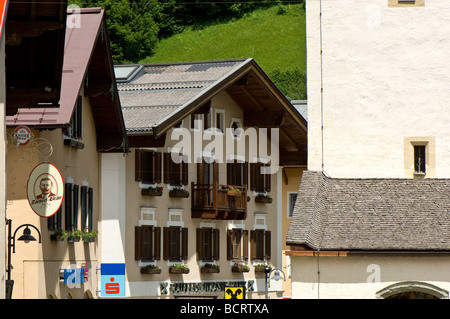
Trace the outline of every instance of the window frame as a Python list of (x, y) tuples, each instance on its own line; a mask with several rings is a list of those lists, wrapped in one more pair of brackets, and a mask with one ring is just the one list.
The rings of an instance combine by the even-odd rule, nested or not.
[(248, 230), (243, 229), (239, 228), (233, 228), (228, 230), (227, 231), (227, 259), (233, 261), (243, 261), (248, 260)]
[(144, 149), (135, 149), (135, 181), (139, 181), (143, 184), (153, 184), (162, 182), (162, 165), (163, 157), (162, 153), (154, 150)]
[[(135, 227), (135, 259), (144, 262), (153, 262), (161, 259), (161, 253), (160, 255), (161, 247), (161, 228), (151, 225), (143, 225)], [(146, 233), (148, 234), (148, 239), (146, 242), (145, 237)]]
[(163, 160), (164, 182), (165, 184), (169, 184), (175, 186), (188, 185), (189, 180), (188, 177), (188, 173), (189, 167), (187, 162), (184, 158), (180, 163), (173, 162), (170, 152), (163, 152)]
[(203, 227), (201, 228), (197, 228), (197, 260), (204, 262), (212, 262), (220, 260), (220, 233), (219, 229), (217, 229), (210, 227)]
[(263, 174), (262, 175), (260, 167), (270, 167), (270, 164), (266, 164), (259, 162), (255, 162), (257, 163), (250, 163), (250, 190), (260, 193), (270, 192), (271, 190), (271, 174)]
[(227, 185), (240, 186), (247, 186), (248, 184), (248, 175), (249, 175), (248, 171), (249, 167), (248, 162), (243, 162), (235, 160), (232, 162), (228, 161), (227, 164)]
[(271, 231), (266, 230), (262, 229), (255, 229), (250, 232), (250, 238), (251, 260), (253, 261), (257, 260), (258, 261), (265, 261), (270, 260), (271, 256)]
[(167, 261), (174, 262), (180, 262), (188, 259), (188, 229), (180, 226), (169, 226), (163, 228), (163, 239), (164, 243), (163, 252), (163, 259)]

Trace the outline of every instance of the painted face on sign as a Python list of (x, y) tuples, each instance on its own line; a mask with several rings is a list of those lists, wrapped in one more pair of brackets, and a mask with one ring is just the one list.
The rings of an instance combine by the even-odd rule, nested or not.
[(43, 178), (40, 182), (40, 189), (42, 193), (42, 195), (47, 196), (55, 196), (51, 192), (53, 185), (52, 181), (48, 178)]

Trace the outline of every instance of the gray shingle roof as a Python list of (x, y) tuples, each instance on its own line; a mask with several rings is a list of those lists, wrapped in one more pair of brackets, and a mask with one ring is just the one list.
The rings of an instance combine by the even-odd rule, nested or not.
[(305, 171), (303, 175), (296, 203), (287, 236), (287, 244), (302, 244), (314, 249), (331, 250), (450, 250), (450, 179), (340, 179), (330, 178), (319, 172)]
[[(123, 111), (125, 124), (127, 131), (151, 131), (151, 127), (182, 107), (190, 100), (202, 93), (202, 91), (211, 86), (224, 76), (242, 64), (246, 60), (231, 60), (229, 61), (214, 61), (183, 63), (144, 65), (137, 74), (135, 74), (128, 80), (123, 78), (118, 84), (119, 94)], [(129, 68), (129, 66), (115, 66), (116, 74), (122, 74), (120, 68)]]

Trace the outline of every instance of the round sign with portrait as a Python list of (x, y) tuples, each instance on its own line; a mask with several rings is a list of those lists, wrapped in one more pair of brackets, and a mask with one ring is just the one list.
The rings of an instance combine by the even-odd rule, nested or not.
[(64, 184), (62, 176), (57, 167), (50, 163), (40, 163), (31, 172), (28, 180), (27, 189), (27, 193), (28, 201), (33, 211), (38, 215), (42, 217), (51, 217), (58, 211), (62, 203), (64, 196)]

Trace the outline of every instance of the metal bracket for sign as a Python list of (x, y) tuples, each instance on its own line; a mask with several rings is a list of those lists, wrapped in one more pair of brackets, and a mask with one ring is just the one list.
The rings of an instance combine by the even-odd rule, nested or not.
[[(29, 171), (34, 167), (37, 162), (48, 162), (53, 152), (53, 147), (49, 140), (42, 138), (36, 138), (31, 130), (24, 126), (24, 129), (28, 135), (26, 138), (17, 134), (15, 130), (12, 134), (7, 133), (6, 146), (9, 160), (13, 158), (16, 162), (20, 162), (21, 166), (24, 170)], [(13, 187), (17, 181), (14, 172), (10, 171), (13, 165), (7, 166), (8, 174), (12, 178), (8, 178), (8, 184)], [(14, 201), (8, 200), (7, 204), (11, 205)], [(23, 181), (23, 187), (26, 188), (26, 180)], [(17, 156), (12, 156), (12, 152), (16, 152)]]

